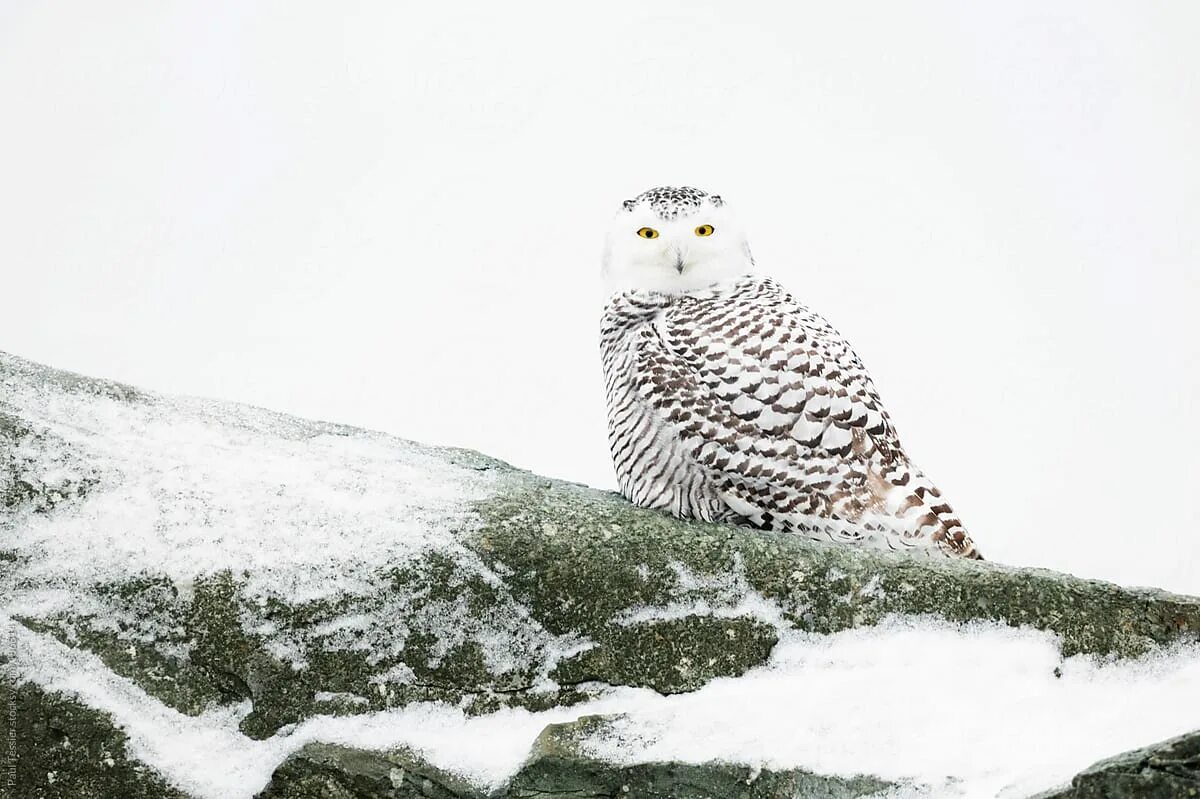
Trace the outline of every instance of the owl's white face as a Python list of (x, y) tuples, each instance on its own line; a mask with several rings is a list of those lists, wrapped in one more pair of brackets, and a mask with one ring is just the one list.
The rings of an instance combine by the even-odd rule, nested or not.
[(609, 294), (632, 290), (680, 293), (702, 289), (714, 284), (743, 276), (753, 271), (753, 262), (743, 230), (720, 198), (694, 189), (661, 188), (651, 190), (628, 202), (616, 215), (606, 241), (603, 266), (603, 277)]

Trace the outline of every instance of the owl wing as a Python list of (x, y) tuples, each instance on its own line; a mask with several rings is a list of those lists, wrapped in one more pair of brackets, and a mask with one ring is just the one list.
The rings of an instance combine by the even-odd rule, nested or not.
[(701, 469), (729, 508), (748, 523), (768, 528), (822, 533), (838, 540), (859, 540), (870, 533), (877, 520), (893, 516), (904, 501), (891, 489), (905, 485), (913, 476), (895, 430), (862, 363), (844, 339), (831, 326), (768, 279), (748, 279), (726, 295), (684, 297), (663, 312), (658, 321), (659, 348), (644, 348), (637, 364), (644, 399), (674, 434), (685, 456)]

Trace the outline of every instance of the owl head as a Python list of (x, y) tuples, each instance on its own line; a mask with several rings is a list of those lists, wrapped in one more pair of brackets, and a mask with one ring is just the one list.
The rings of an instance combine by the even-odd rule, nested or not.
[(740, 277), (752, 271), (753, 261), (744, 233), (720, 196), (689, 187), (658, 187), (625, 201), (617, 213), (607, 237), (603, 261), (603, 274), (607, 290), (611, 293), (633, 290), (679, 293), (701, 289), (726, 280)]

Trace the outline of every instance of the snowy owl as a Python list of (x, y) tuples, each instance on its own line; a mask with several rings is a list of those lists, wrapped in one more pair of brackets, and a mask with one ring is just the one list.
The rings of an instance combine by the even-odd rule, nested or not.
[(907, 459), (891, 421), (863, 364), (839, 333), (770, 278), (757, 275), (745, 235), (720, 196), (691, 188), (654, 188), (622, 204), (607, 238), (602, 269), (609, 296), (602, 319), (601, 341), (611, 451), (621, 491), (631, 502), (686, 518), (732, 522), (761, 529), (791, 532), (819, 539), (966, 558), (981, 558), (955, 513), (931, 481)]

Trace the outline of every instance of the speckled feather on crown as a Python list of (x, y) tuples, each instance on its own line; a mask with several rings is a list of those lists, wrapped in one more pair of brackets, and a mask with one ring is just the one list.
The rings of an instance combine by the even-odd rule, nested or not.
[(627, 211), (632, 211), (641, 203), (646, 202), (660, 219), (673, 220), (681, 215), (687, 216), (699, 210), (706, 198), (714, 207), (721, 207), (725, 203), (719, 195), (712, 195), (702, 190), (691, 187), (657, 187), (644, 192), (633, 199), (624, 201), (623, 208)]

